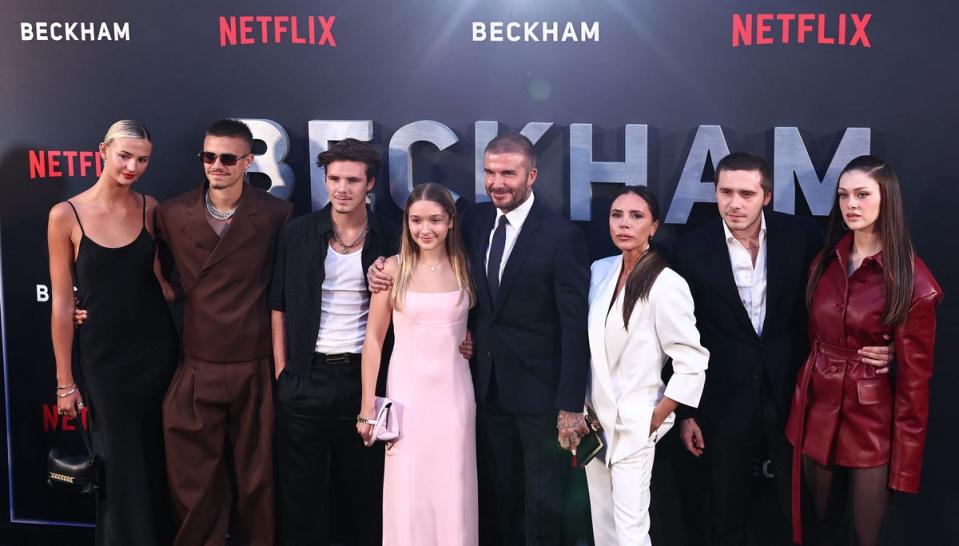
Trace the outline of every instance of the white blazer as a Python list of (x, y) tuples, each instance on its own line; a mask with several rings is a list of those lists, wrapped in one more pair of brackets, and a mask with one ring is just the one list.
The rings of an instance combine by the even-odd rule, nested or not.
[[(591, 352), (591, 375), (588, 399), (603, 428), (607, 444), (606, 465), (612, 464), (638, 452), (650, 442), (650, 425), (654, 408), (664, 395), (682, 404), (697, 408), (703, 390), (709, 353), (700, 343), (700, 336), (695, 324), (694, 305), (688, 285), (680, 275), (667, 267), (662, 271), (651, 288), (648, 300), (638, 300), (630, 316), (628, 331), (623, 322), (624, 290), (620, 290), (611, 308), (610, 304), (622, 266), (622, 254), (598, 260), (592, 264), (589, 297), (588, 333)], [(673, 374), (666, 386), (661, 377), (667, 356), (672, 358)]]

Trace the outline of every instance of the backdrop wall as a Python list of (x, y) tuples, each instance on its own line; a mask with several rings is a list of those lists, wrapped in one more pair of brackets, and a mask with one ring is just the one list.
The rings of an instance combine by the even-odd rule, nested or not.
[(959, 442), (951, 431), (959, 411), (957, 370), (956, 241), (949, 218), (958, 205), (954, 161), (959, 75), (954, 67), (959, 5), (947, 2), (769, 0), (679, 1), (469, 0), (337, 1), (113, 3), (18, 0), (0, 5), (0, 257), (5, 453), (3, 502), (13, 523), (72, 525), (90, 522), (92, 510), (49, 493), (43, 481), (45, 455), (57, 433), (76, 424), (57, 418), (51, 394), (55, 371), (50, 343), (46, 219), (49, 208), (96, 181), (98, 144), (109, 124), (122, 117), (144, 120), (156, 138), (150, 169), (135, 188), (165, 200), (203, 181), (197, 153), (205, 125), (220, 116), (250, 119), (259, 143), (253, 182), (293, 202), (299, 215), (325, 204), (321, 171), (311, 165), (329, 140), (352, 136), (371, 141), (387, 159), (374, 191), (376, 208), (396, 217), (412, 183), (437, 180), (469, 200), (482, 199), (481, 149), (500, 130), (522, 130), (535, 141), (541, 159), (537, 195), (578, 222), (588, 234), (593, 258), (613, 254), (604, 218), (615, 183), (647, 184), (658, 192), (667, 214), (669, 240), (715, 216), (711, 181), (713, 165), (729, 151), (746, 150), (768, 157), (775, 169), (775, 209), (805, 215), (825, 215), (829, 210), (838, 172), (850, 158), (870, 151), (891, 161), (900, 175), (912, 239), (948, 295), (939, 312), (939, 337), (922, 493), (896, 500), (896, 511), (907, 535), (922, 543), (958, 540), (959, 476), (952, 463)]

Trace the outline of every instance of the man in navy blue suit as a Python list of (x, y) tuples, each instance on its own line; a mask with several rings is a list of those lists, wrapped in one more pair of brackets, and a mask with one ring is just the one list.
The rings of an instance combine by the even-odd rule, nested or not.
[(585, 236), (579, 228), (535, 199), (532, 189), (537, 177), (535, 152), (528, 138), (511, 132), (494, 138), (484, 151), (485, 189), (493, 202), (473, 206), (463, 218), (478, 301), (471, 321), (475, 351), (472, 368), (477, 402), (477, 424), (480, 483), (481, 542), (485, 544), (561, 544), (562, 511), (569, 474), (570, 455), (563, 450), (574, 448), (585, 429), (582, 416), (589, 362), (587, 339), (587, 300), (589, 265)]
[[(474, 205), (465, 211), (462, 226), (478, 300), (471, 316), (474, 356), (471, 363), (477, 403), (477, 428), (480, 499), (481, 543), (492, 545), (558, 545), (562, 543), (563, 510), (570, 473), (570, 450), (587, 430), (582, 416), (589, 364), (587, 336), (587, 300), (589, 265), (585, 236), (579, 228), (535, 198), (532, 189), (537, 178), (536, 157), (531, 141), (517, 133), (505, 133), (493, 139), (484, 150), (485, 188), (492, 202)], [(378, 284), (375, 266), (370, 268), (371, 289), (388, 287), (388, 277)]]

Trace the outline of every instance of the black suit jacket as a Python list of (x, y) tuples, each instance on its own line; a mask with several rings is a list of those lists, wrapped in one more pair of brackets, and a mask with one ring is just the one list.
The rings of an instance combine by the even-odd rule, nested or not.
[(490, 392), (491, 380), (495, 375), (498, 403), (513, 413), (531, 415), (553, 414), (558, 410), (582, 411), (589, 366), (587, 335), (587, 296), (589, 277), (589, 263), (584, 233), (576, 225), (543, 205), (542, 201), (536, 199), (521, 229), (504, 269), (496, 302), (491, 300), (486, 273), (485, 259), (496, 212), (491, 203), (477, 204), (466, 211), (463, 224), (478, 300), (471, 317), (475, 347), (472, 368), (477, 401), (487, 401)]
[(822, 232), (812, 220), (765, 210), (767, 233), (767, 263), (766, 313), (762, 337), (756, 334), (736, 288), (721, 218), (708, 223), (692, 233), (680, 244), (675, 254), (675, 267), (689, 283), (695, 302), (695, 313), (702, 343), (711, 352), (705, 388), (698, 410), (684, 407), (680, 417), (695, 417), (702, 427), (725, 432), (743, 432), (751, 426), (756, 409), (761, 402), (763, 382), (784, 426), (798, 370), (808, 353), (807, 318), (804, 294), (809, 264), (823, 244)]
[[(325, 260), (329, 247), (328, 242), (332, 235), (331, 205), (322, 209), (294, 219), (282, 231), (278, 243), (270, 295), (270, 308), (285, 313), (287, 351), (288, 355), (286, 371), (296, 376), (307, 376), (314, 353), (320, 325), (322, 294), (322, 284), (325, 278)], [(367, 209), (369, 232), (361, 250), (362, 274), (365, 278), (366, 271), (377, 257), (394, 255), (397, 250), (401, 231), (397, 224)], [(392, 336), (388, 336), (384, 350), (384, 360), (389, 358)]]

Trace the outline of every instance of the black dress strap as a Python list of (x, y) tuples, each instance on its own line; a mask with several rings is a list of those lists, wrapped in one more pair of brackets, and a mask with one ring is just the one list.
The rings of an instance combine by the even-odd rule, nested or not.
[(142, 218), (143, 228), (147, 227), (146, 226), (145, 224), (146, 220), (146, 195), (141, 193), (142, 203)]
[(66, 202), (70, 207), (73, 211), (77, 220), (78, 224), (79, 225), (81, 229), (81, 233), (85, 236), (85, 232), (83, 226), (76, 208), (75, 207), (72, 203), (71, 201), (67, 200)]

